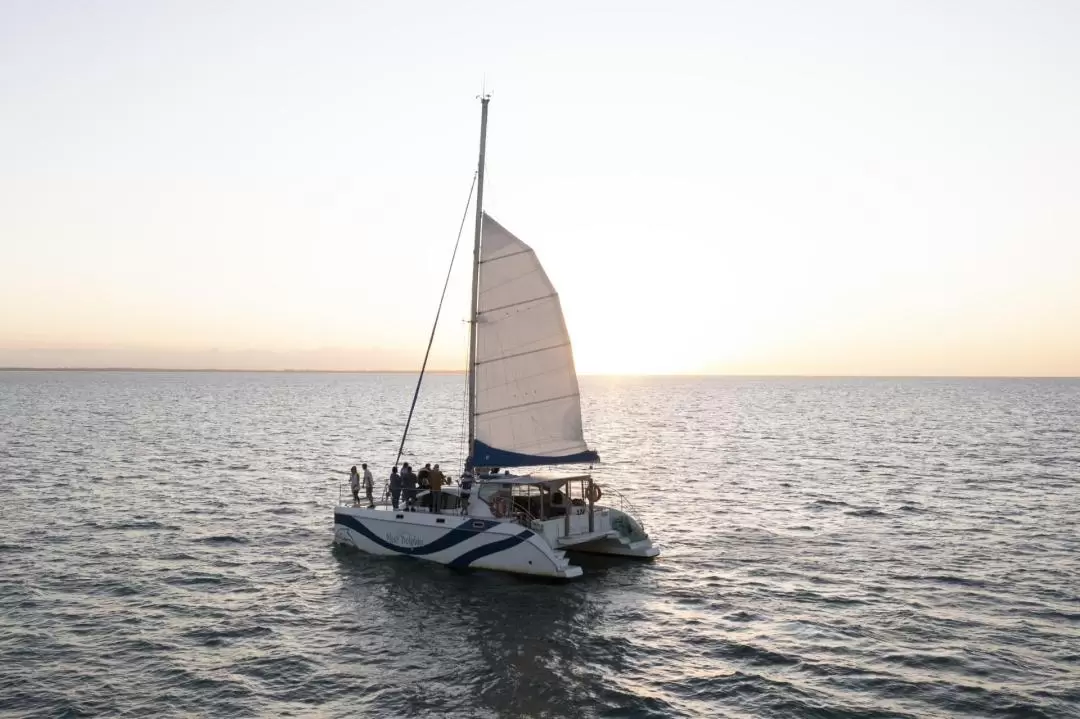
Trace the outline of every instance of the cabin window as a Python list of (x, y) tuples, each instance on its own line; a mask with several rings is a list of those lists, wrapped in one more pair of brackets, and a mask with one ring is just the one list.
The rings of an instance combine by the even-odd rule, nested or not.
[(484, 483), (481, 486), (477, 494), (481, 500), (489, 504), (493, 502), (495, 498), (502, 490), (499, 486)]

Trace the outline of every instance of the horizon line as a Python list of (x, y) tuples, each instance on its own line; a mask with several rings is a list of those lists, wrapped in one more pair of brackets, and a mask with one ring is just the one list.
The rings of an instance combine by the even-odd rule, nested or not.
[[(620, 373), (584, 372), (577, 376), (612, 377), (674, 377), (695, 378), (718, 377), (737, 378), (866, 379), (1080, 379), (1080, 375), (975, 375), (953, 374), (791, 374), (764, 373), (758, 374), (736, 373)], [(42, 367), (0, 366), (0, 372), (121, 372), (144, 373), (265, 373), (340, 374), (403, 374), (420, 375), (420, 370), (394, 370), (388, 369), (366, 370), (310, 369), (254, 369), (127, 367), (123, 366), (107, 367)], [(464, 375), (466, 370), (426, 370), (423, 374), (446, 375)]]

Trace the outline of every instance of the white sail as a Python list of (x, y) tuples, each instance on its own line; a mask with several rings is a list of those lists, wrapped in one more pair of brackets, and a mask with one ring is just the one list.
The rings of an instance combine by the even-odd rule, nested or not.
[(570, 343), (558, 296), (532, 249), (484, 213), (483, 220), (476, 321), (475, 380), (475, 466), (521, 466), (596, 461), (599, 457), (587, 448), (583, 436), (578, 385)]

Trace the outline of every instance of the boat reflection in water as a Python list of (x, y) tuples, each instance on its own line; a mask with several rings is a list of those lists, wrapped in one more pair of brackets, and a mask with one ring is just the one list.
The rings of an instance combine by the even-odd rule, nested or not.
[[(634, 590), (655, 567), (626, 558), (593, 557), (589, 565), (604, 564), (605, 572), (591, 572), (571, 584), (542, 578), (462, 571), (404, 560), (365, 556), (351, 548), (340, 547), (335, 551), (340, 579), (339, 604), (332, 609), (353, 626), (339, 636), (333, 652), (356, 668), (361, 697), (356, 708), (378, 713), (379, 706), (392, 706), (411, 715), (436, 714), (450, 707), (469, 706), (471, 716), (549, 716), (560, 705), (565, 711), (554, 715), (576, 716), (583, 707), (617, 706), (640, 701), (631, 690), (622, 691), (611, 669), (626, 666), (634, 652), (630, 639), (605, 631), (609, 617), (624, 617), (644, 612), (641, 593)], [(423, 657), (438, 658), (438, 665), (425, 666)]]

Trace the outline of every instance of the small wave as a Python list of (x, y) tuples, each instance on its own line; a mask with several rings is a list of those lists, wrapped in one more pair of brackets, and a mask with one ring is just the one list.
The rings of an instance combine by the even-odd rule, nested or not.
[(231, 535), (213, 535), (209, 536), (197, 538), (193, 541), (210, 544), (249, 544), (249, 540), (244, 538)]
[(798, 697), (805, 697), (805, 692), (796, 685), (779, 679), (770, 679), (756, 673), (736, 671), (730, 673), (708, 676), (687, 677), (676, 683), (669, 682), (660, 685), (666, 690), (679, 695), (688, 695), (699, 701), (728, 702), (737, 697), (744, 701), (748, 696), (759, 700), (763, 697), (775, 698), (784, 697), (782, 710), (772, 715), (790, 717), (813, 716), (834, 716), (830, 713), (822, 713), (821, 707), (803, 701)]
[(850, 506), (847, 502), (840, 500), (835, 500), (824, 498), (821, 498), (814, 500), (813, 505), (830, 506)]
[(122, 653), (126, 651), (142, 656), (173, 652), (177, 650), (177, 645), (170, 642), (165, 642), (157, 641), (139, 637), (141, 638), (125, 639), (119, 642), (109, 644), (109, 649)]
[(129, 583), (121, 582), (110, 582), (102, 586), (103, 593), (108, 594), (112, 596), (123, 597), (139, 595), (144, 593), (143, 589)]
[(747, 644), (731, 642), (711, 649), (707, 653), (710, 657), (718, 658), (740, 660), (752, 665), (785, 666), (799, 663), (800, 658)]
[(883, 655), (881, 659), (886, 662), (912, 668), (939, 670), (943, 669), (962, 670), (966, 668), (967, 663), (961, 659), (953, 656), (920, 652), (911, 653), (892, 653)]
[(238, 561), (219, 557), (215, 557), (212, 561), (213, 566), (218, 567), (231, 568), (244, 566), (246, 562)]
[(211, 585), (220, 585), (230, 581), (224, 577), (212, 575), (195, 575), (193, 576), (185, 576), (169, 578), (164, 581), (167, 583), (176, 586)]
[(942, 574), (944, 575), (888, 575), (892, 579), (906, 581), (911, 581), (934, 582), (951, 585), (964, 586), (982, 588), (989, 587), (988, 583), (985, 581), (952, 575)]
[(166, 561), (195, 561), (195, 557), (189, 554), (183, 553), (171, 553), (169, 554), (161, 555), (160, 559)]
[(155, 521), (128, 521), (114, 524), (100, 525), (100, 528), (110, 530), (122, 530), (126, 531), (133, 530), (165, 530), (172, 531), (179, 530), (180, 526), (165, 524)]
[(234, 666), (234, 670), (241, 674), (272, 681), (283, 676), (298, 679), (309, 676), (319, 668), (318, 663), (308, 657), (301, 654), (280, 654), (272, 656), (261, 656), (241, 660)]
[(273, 634), (273, 630), (268, 627), (258, 625), (250, 627), (240, 627), (230, 628), (212, 627), (198, 628), (184, 632), (183, 636), (206, 646), (220, 646), (236, 640), (241, 640), (249, 638), (261, 637)]
[(849, 516), (864, 517), (883, 517), (888, 515), (886, 513), (876, 508), (863, 508), (845, 512), (844, 514)]
[(1047, 609), (1034, 612), (1033, 615), (1037, 617), (1055, 622), (1080, 622), (1080, 612), (1074, 612), (1060, 611)]
[(277, 508), (273, 508), (268, 510), (271, 514), (284, 515), (301, 514), (300, 510), (290, 507), (279, 507)]
[(804, 601), (815, 602), (837, 605), (851, 605), (866, 604), (865, 600), (861, 599), (836, 595), (825, 594), (804, 590), (800, 590), (795, 592), (793, 596), (797, 599)]

